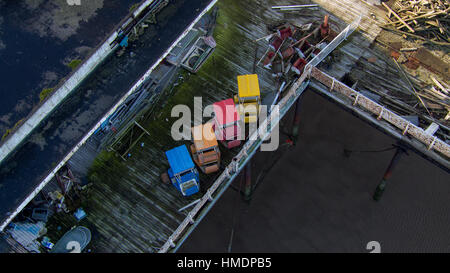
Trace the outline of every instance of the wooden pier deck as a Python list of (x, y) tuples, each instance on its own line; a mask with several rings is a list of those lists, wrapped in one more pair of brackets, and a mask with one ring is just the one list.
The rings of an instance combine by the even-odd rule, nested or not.
[[(160, 174), (168, 169), (168, 165), (163, 152), (183, 142), (175, 142), (170, 135), (171, 124), (177, 119), (169, 117), (172, 107), (178, 104), (187, 104), (193, 111), (193, 97), (202, 97), (203, 106), (209, 105), (216, 101), (232, 97), (237, 92), (237, 75), (253, 73), (255, 58), (253, 36), (246, 36), (247, 31), (242, 31), (250, 16), (241, 17), (238, 15), (246, 9), (241, 6), (238, 11), (236, 5), (229, 5), (219, 2), (219, 13), (214, 34), (217, 45), (216, 49), (197, 74), (193, 74), (183, 71), (178, 79), (179, 86), (165, 90), (161, 104), (154, 109), (155, 114), (152, 119), (139, 121), (149, 132), (131, 152), (131, 157), (124, 161), (111, 152), (102, 152), (88, 172), (88, 180), (92, 183), (84, 209), (88, 215), (81, 223), (93, 229), (92, 249), (97, 252), (155, 252), (168, 238), (186, 216), (186, 211), (180, 213), (178, 210), (200, 197), (201, 193), (188, 198), (184, 197), (171, 185), (163, 184), (160, 180)], [(54, 217), (51, 221), (52, 229), (49, 233), (55, 240), (67, 230), (56, 230), (55, 226), (62, 225), (67, 229), (76, 224), (70, 216), (63, 215)], [(259, 77), (263, 96), (273, 92), (274, 81), (268, 71)], [(203, 193), (209, 187), (216, 174), (208, 176), (201, 174), (201, 187)], [(223, 164), (227, 165), (231, 160), (233, 153), (223, 155)], [(264, 33), (266, 24), (259, 26), (259, 33)], [(240, 40), (240, 45), (236, 46), (233, 42), (234, 39)]]
[[(278, 84), (268, 71), (254, 65), (266, 49), (264, 40), (256, 43), (255, 39), (268, 35), (268, 26), (284, 21), (294, 21), (299, 24), (321, 21), (326, 13), (327, 3), (322, 3), (325, 9), (306, 14), (292, 14), (273, 11), (270, 7), (280, 2), (265, 0), (246, 0), (233, 3), (218, 1), (219, 13), (214, 35), (218, 47), (197, 74), (182, 72), (177, 81), (178, 85), (165, 91), (163, 99), (154, 111), (152, 118), (139, 122), (149, 133), (130, 151), (131, 155), (125, 162), (111, 152), (102, 152), (95, 160), (86, 177), (92, 183), (82, 207), (89, 215), (79, 223), (90, 228), (93, 233), (91, 249), (96, 252), (156, 252), (185, 218), (188, 211), (178, 212), (178, 210), (200, 197), (214, 180), (214, 175), (201, 175), (201, 184), (202, 192), (189, 198), (182, 197), (172, 185), (163, 184), (158, 176), (168, 168), (164, 154), (164, 151), (186, 142), (173, 140), (170, 134), (171, 127), (176, 118), (170, 117), (172, 106), (179, 104), (184, 104), (190, 107), (193, 113), (193, 97), (201, 97), (204, 107), (216, 101), (232, 97), (237, 91), (237, 75), (254, 73), (258, 73), (263, 100), (270, 103), (278, 88)], [(362, 26), (364, 34), (357, 33), (350, 38), (347, 43), (338, 49), (332, 64), (325, 71), (340, 80), (353, 69), (358, 61), (367, 56), (367, 49), (378, 34), (371, 24), (366, 23)], [(49, 235), (54, 241), (76, 223), (70, 215), (57, 215), (49, 222)], [(333, 30), (340, 31), (346, 26), (347, 22), (332, 14), (330, 18)], [(227, 165), (236, 151), (223, 153), (223, 166)], [(284, 4), (296, 3), (307, 4), (312, 1), (284, 1)], [(63, 227), (58, 231), (57, 226)]]
[[(181, 213), (177, 211), (200, 197), (212, 183), (216, 174), (208, 176), (201, 174), (201, 184), (202, 192), (189, 198), (182, 197), (172, 185), (163, 184), (158, 176), (168, 168), (164, 154), (166, 150), (183, 143), (174, 141), (170, 134), (171, 127), (176, 118), (171, 118), (170, 113), (173, 106), (179, 104), (185, 104), (193, 110), (193, 97), (202, 97), (203, 108), (214, 102), (232, 97), (237, 91), (237, 75), (258, 73), (263, 98), (273, 97), (278, 85), (269, 71), (254, 66), (265, 50), (264, 43), (257, 45), (254, 40), (266, 34), (268, 25), (275, 22), (272, 14), (266, 14), (269, 3), (265, 1), (255, 14), (251, 9), (255, 2), (247, 1), (232, 5), (220, 1), (216, 28), (213, 35), (217, 43), (217, 48), (196, 75), (184, 71), (180, 74), (179, 83), (175, 88), (168, 88), (163, 96), (167, 99), (154, 109), (154, 118), (146, 121), (139, 121), (151, 135), (142, 137), (143, 146), (137, 145), (131, 152), (131, 156), (126, 162), (116, 157), (114, 153), (103, 152), (95, 161), (88, 174), (88, 180), (93, 183), (84, 208), (88, 215), (81, 223), (94, 230), (93, 235), (92, 250), (99, 252), (155, 252), (163, 245), (171, 234), (185, 218), (188, 210)], [(76, 224), (69, 216), (55, 216), (50, 224), (54, 227), (64, 222), (67, 229)], [(223, 154), (222, 166), (226, 166), (237, 150)], [(65, 230), (56, 231), (53, 227), (49, 234), (56, 240)], [(305, 23), (315, 19), (304, 18)]]

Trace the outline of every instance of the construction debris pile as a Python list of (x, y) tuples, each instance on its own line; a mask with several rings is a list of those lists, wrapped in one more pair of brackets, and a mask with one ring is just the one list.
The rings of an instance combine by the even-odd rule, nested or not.
[(51, 252), (58, 238), (55, 238), (55, 232), (48, 232), (51, 225), (55, 225), (55, 223), (50, 224), (50, 218), (56, 214), (60, 214), (73, 215), (73, 222), (79, 222), (87, 216), (81, 205), (85, 199), (86, 201), (87, 185), (82, 185), (81, 181), (73, 175), (72, 171), (68, 165), (64, 165), (56, 174), (52, 184), (33, 199), (17, 216), (8, 226), (5, 231), (6, 238), (10, 238), (15, 240), (23, 247), (25, 251), (38, 253), (43, 252)]
[(425, 101), (425, 105), (433, 114), (430, 116), (437, 118), (446, 123), (450, 120), (450, 98), (449, 94), (450, 90), (450, 86), (445, 83), (440, 81), (434, 77), (430, 76), (434, 84), (432, 85), (428, 85), (417, 94)]
[[(409, 87), (415, 98), (415, 103), (414, 108), (418, 107), (423, 114), (427, 115), (435, 121), (439, 121), (442, 125), (449, 126), (450, 118), (450, 99), (449, 95), (450, 87), (448, 83), (450, 67), (446, 60), (435, 55), (427, 48), (422, 45), (402, 42), (389, 42), (389, 47), (391, 50), (391, 56), (394, 60), (396, 64), (395, 69), (399, 71), (403, 79), (407, 82)], [(450, 45), (449, 33), (449, 20), (450, 2), (438, 0), (422, 0), (410, 1), (396, 0), (390, 7), (385, 3), (381, 3), (387, 9), (387, 16), (389, 23), (382, 25), (381, 27), (398, 34), (411, 37), (442, 46)], [(417, 77), (412, 78), (403, 69), (399, 64), (403, 64), (411, 72), (416, 71), (420, 66), (432, 73), (423, 73), (423, 78)]]
[(449, 32), (449, 20), (450, 2), (447, 0), (418, 0), (414, 1), (408, 0), (398, 0), (390, 7), (384, 3), (381, 4), (387, 9), (387, 16), (389, 23), (382, 25), (382, 28), (423, 40), (437, 44), (450, 45)]

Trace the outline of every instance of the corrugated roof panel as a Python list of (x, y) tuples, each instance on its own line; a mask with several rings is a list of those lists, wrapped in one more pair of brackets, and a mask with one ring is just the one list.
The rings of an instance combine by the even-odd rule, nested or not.
[(258, 75), (256, 74), (250, 74), (246, 75), (240, 75), (237, 77), (238, 83), (238, 87), (239, 97), (253, 97), (260, 96), (260, 91), (258, 79)]
[(165, 152), (167, 158), (172, 169), (175, 174), (185, 171), (189, 169), (194, 168), (194, 164), (188, 151), (186, 145), (182, 145)]
[(196, 150), (199, 151), (206, 149), (211, 147), (218, 146), (218, 143), (211, 123), (204, 123), (206, 124), (196, 126), (191, 129), (192, 131), (193, 139)]
[(240, 120), (240, 117), (236, 109), (233, 99), (228, 99), (217, 102), (216, 101), (213, 105), (216, 119), (219, 124), (219, 125), (223, 125), (235, 122)]

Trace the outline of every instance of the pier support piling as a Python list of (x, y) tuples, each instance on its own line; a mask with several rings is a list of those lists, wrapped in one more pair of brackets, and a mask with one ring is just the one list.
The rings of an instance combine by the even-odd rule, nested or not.
[(384, 174), (384, 175), (381, 181), (377, 187), (373, 196), (374, 201), (379, 201), (381, 198), (384, 192), (385, 188), (387, 184), (387, 180), (391, 177), (392, 173), (399, 161), (403, 154), (407, 154), (407, 151), (405, 147), (401, 145), (396, 145), (397, 147), (396, 151), (393, 157), (392, 158), (390, 163)]
[(244, 194), (244, 200), (248, 202), (249, 201), (251, 200), (252, 191), (251, 174), (251, 161), (249, 161), (245, 167), (244, 170), (245, 185)]
[(297, 139), (298, 139), (300, 123), (300, 107), (302, 95), (297, 100), (295, 108), (294, 120), (293, 122), (292, 135), (292, 139), (293, 145), (296, 145)]

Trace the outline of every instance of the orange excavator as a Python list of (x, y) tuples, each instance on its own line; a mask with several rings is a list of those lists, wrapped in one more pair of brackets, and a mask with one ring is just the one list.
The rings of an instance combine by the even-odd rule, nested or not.
[(194, 143), (190, 147), (191, 152), (193, 159), (196, 164), (205, 174), (209, 174), (218, 171), (220, 167), (220, 155), (221, 155), (215, 133), (213, 129), (213, 126), (210, 122), (205, 124), (196, 126), (191, 129)]

